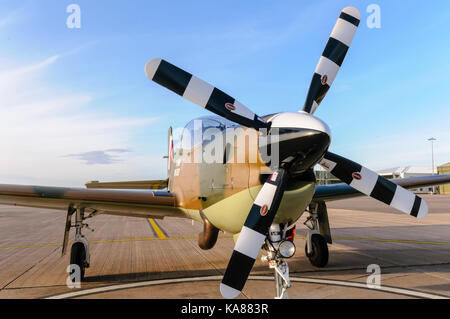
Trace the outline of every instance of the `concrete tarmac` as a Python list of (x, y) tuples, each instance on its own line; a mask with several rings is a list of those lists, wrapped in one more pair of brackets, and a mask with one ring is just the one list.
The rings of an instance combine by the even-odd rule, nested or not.
[[(7, 206), (0, 206), (0, 298), (221, 298), (219, 284), (234, 246), (230, 234), (222, 233), (215, 247), (207, 252), (197, 246), (197, 236), (203, 226), (185, 219), (167, 218), (159, 220), (102, 215), (87, 220), (94, 232), (84, 229), (84, 233), (91, 243), (91, 266), (86, 271), (86, 277), (80, 289), (67, 287), (66, 283), (70, 252), (61, 258), (61, 245), (66, 212), (61, 211)], [(334, 244), (329, 245), (330, 257), (327, 267), (319, 269), (311, 265), (305, 255), (304, 250), (306, 229), (303, 225), (304, 216), (298, 222), (295, 242), (297, 249), (295, 256), (288, 260), (291, 273), (292, 286), (288, 291), (290, 298), (435, 298), (450, 297), (450, 196), (436, 195), (423, 195), (431, 210), (428, 216), (420, 220), (396, 211), (370, 198), (365, 197), (329, 202), (328, 209)], [(275, 294), (272, 269), (258, 259), (240, 298), (273, 298)], [(381, 266), (381, 289), (370, 289), (366, 284), (369, 274), (366, 269), (371, 263)]]

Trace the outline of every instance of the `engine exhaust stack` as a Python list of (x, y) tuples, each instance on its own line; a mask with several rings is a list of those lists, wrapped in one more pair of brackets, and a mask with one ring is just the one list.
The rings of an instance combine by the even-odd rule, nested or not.
[(204, 212), (200, 211), (200, 214), (203, 220), (203, 230), (200, 234), (199, 232), (198, 244), (201, 249), (206, 250), (213, 248), (216, 242), (218, 237), (219, 229), (214, 226), (210, 222), (203, 213)]

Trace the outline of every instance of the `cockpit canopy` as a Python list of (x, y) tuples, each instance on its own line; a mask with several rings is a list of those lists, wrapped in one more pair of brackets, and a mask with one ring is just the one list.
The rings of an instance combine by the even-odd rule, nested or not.
[(178, 145), (183, 149), (191, 149), (196, 145), (202, 143), (205, 138), (207, 139), (213, 137), (210, 135), (216, 132), (222, 132), (231, 127), (237, 127), (238, 125), (223, 118), (220, 117), (210, 116), (207, 117), (202, 117), (192, 120), (184, 127), (179, 144)]

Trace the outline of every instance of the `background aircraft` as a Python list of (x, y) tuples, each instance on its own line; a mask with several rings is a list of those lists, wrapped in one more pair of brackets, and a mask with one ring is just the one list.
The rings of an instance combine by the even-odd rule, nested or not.
[[(87, 189), (12, 185), (0, 185), (0, 204), (18, 205), (66, 210), (67, 214), (62, 252), (66, 252), (70, 228), (75, 227), (75, 241), (71, 249), (71, 263), (79, 266), (83, 275), (90, 262), (89, 242), (82, 233), (86, 219), (103, 214), (158, 218), (169, 216), (193, 219), (203, 223), (205, 229), (199, 236), (199, 246), (204, 249), (213, 248), (220, 230), (235, 234), (236, 244), (220, 288), (224, 297), (233, 298), (239, 296), (262, 246), (266, 252), (265, 259), (274, 270), (278, 297), (287, 297), (286, 289), (290, 286), (288, 265), (285, 260), (295, 253), (293, 241), (295, 223), (305, 211), (309, 214), (306, 224), (308, 228), (306, 253), (313, 266), (324, 267), (328, 260), (327, 244), (332, 242), (325, 201), (361, 195), (368, 195), (414, 217), (423, 217), (429, 212), (426, 203), (419, 197), (404, 188), (449, 183), (450, 176), (430, 176), (389, 181), (357, 163), (328, 151), (331, 141), (331, 132), (327, 124), (313, 115), (333, 82), (348, 50), (361, 18), (357, 8), (347, 7), (341, 13), (316, 67), (302, 111), (276, 113), (264, 116), (258, 116), (241, 103), (219, 89), (162, 59), (151, 59), (146, 66), (147, 77), (192, 102), (216, 114), (218, 116), (201, 118), (199, 130), (202, 134), (213, 127), (224, 138), (229, 131), (238, 132), (235, 137), (246, 136), (254, 140), (244, 145), (244, 161), (236, 160), (243, 146), (223, 144), (222, 161), (213, 163), (196, 162), (192, 157), (218, 139), (192, 139), (196, 130), (195, 120), (187, 123), (178, 148), (174, 149), (172, 135), (169, 129), (168, 179), (163, 181), (112, 183), (90, 183)], [(345, 183), (317, 187), (313, 170), (317, 162)], [(262, 148), (277, 149), (277, 166), (262, 160)], [(258, 145), (256, 161), (252, 161), (251, 143)], [(154, 188), (155, 190), (136, 190), (136, 188)], [(265, 132), (265, 136), (253, 133), (257, 131)]]

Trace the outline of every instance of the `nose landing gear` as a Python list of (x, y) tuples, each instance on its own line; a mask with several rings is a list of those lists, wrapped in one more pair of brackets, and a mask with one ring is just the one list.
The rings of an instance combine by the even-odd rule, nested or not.
[(275, 299), (284, 299), (288, 298), (287, 288), (290, 288), (289, 269), (287, 262), (283, 260), (292, 257), (295, 253), (295, 246), (293, 242), (295, 231), (295, 224), (288, 227), (288, 224), (273, 224), (269, 230), (269, 234), (266, 238), (264, 248), (268, 254), (262, 257), (262, 261), (268, 261), (269, 265), (269, 268), (274, 269), (276, 295)]
[[(263, 247), (267, 254), (261, 258), (263, 262), (268, 260), (269, 268), (274, 269), (276, 294), (276, 299), (288, 298), (287, 288), (290, 288), (289, 270), (288, 263), (284, 260), (292, 257), (295, 253), (295, 247), (294, 243), (295, 231), (295, 224), (272, 224), (270, 228)], [(312, 203), (307, 211), (309, 215), (304, 223), (308, 229), (306, 238), (305, 253), (312, 265), (319, 267), (324, 267), (328, 264), (329, 253), (327, 244), (332, 242), (326, 206), (324, 202)]]

